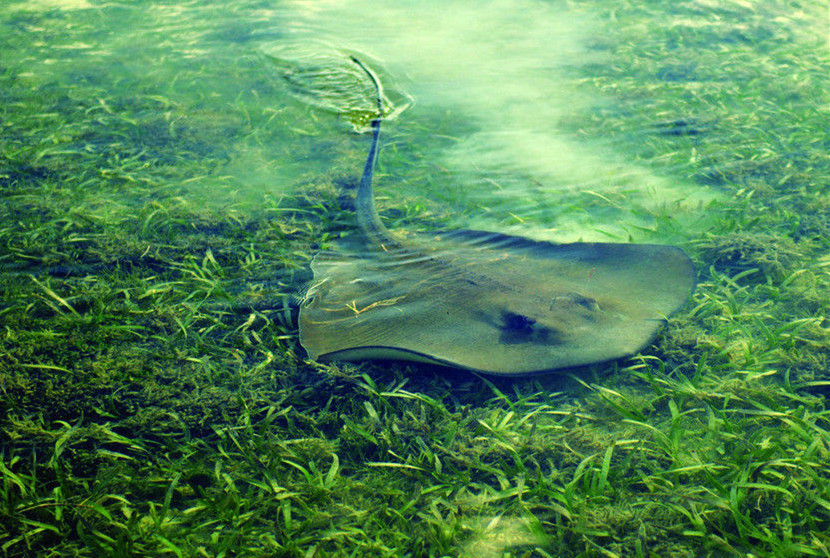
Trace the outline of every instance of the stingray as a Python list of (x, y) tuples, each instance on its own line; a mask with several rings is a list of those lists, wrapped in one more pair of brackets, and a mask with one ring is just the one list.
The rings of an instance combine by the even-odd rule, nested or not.
[(651, 342), (668, 317), (685, 303), (694, 287), (695, 271), (688, 257), (677, 247), (649, 244), (581, 243), (558, 244), (492, 232), (461, 230), (416, 234), (389, 231), (381, 222), (374, 203), (372, 179), (378, 154), (384, 95), (377, 76), (358, 58), (350, 57), (371, 79), (377, 97), (377, 113), (371, 122), (372, 140), (354, 201), (361, 248), (317, 252), (311, 264), (313, 279), (299, 308), (299, 340), (310, 358), (318, 361), (388, 359), (425, 362), (497, 375), (524, 375), (609, 361), (634, 354)]

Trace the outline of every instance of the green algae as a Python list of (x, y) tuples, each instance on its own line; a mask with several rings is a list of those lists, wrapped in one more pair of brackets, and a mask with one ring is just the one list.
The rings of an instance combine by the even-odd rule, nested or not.
[[(585, 78), (621, 99), (618, 109), (573, 115), (573, 126), (586, 135), (639, 133), (645, 141), (630, 144), (630, 154), (726, 193), (705, 207), (708, 233), (675, 221), (669, 207), (644, 234), (680, 240), (698, 262), (700, 281), (692, 301), (647, 351), (638, 358), (563, 375), (507, 382), (415, 365), (321, 365), (305, 361), (277, 303), (301, 285), (312, 251), (347, 232), (352, 223), (337, 197), (349, 168), (363, 157), (359, 141), (325, 145), (339, 169), (312, 173), (251, 205), (242, 193), (230, 203), (211, 203), (204, 191), (232, 193), (240, 186), (228, 173), (241, 134), (250, 142), (276, 137), (301, 115), (276, 113), (254, 94), (229, 110), (184, 96), (185, 85), (172, 84), (162, 97), (132, 72), (126, 85), (111, 89), (106, 73), (78, 74), (70, 89), (23, 72), (25, 58), (3, 62), (0, 216), (0, 551), (5, 556), (228, 556), (232, 555), (333, 556), (830, 556), (830, 417), (825, 399), (830, 387), (830, 266), (827, 224), (826, 52), (775, 19), (791, 3), (771, 2), (756, 11), (741, 3), (685, 5), (690, 14), (736, 9), (749, 23), (743, 28), (676, 26), (667, 35), (639, 23), (663, 9), (655, 3), (621, 5), (599, 48), (615, 48), (617, 60)], [(449, 211), (434, 202), (406, 197), (381, 202), (385, 219), (440, 225)], [(49, 11), (4, 22), (4, 53), (20, 47), (34, 25), (57, 29), (66, 16)], [(310, 136), (284, 138), (298, 159), (323, 148)], [(388, 169), (408, 151), (390, 152)]]

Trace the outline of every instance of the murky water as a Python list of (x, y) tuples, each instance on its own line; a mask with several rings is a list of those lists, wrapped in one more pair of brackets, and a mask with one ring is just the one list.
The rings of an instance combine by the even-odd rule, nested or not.
[[(588, 192), (599, 198), (621, 194), (629, 203), (648, 206), (683, 201), (684, 207), (714, 195), (667, 169), (658, 170), (626, 158), (615, 149), (615, 142), (635, 141), (635, 136), (614, 139), (579, 135), (578, 115), (615, 102), (599, 94), (589, 81), (589, 66), (612, 63), (613, 54), (607, 45), (602, 45), (600, 15), (580, 11), (564, 2), (512, 1), (479, 2), (399, 2), (391, 9), (360, 2), (289, 2), (284, 12), (293, 25), (285, 40), (304, 41), (319, 39), (365, 52), (384, 62), (388, 74), (417, 101), (412, 111), (403, 117), (417, 127), (414, 132), (406, 121), (390, 133), (401, 133), (401, 141), (421, 143), (428, 159), (423, 165), (446, 169), (445, 173), (424, 184), (413, 183), (405, 173), (386, 166), (391, 183), (383, 186), (395, 190), (394, 179), (400, 177), (406, 191), (449, 202), (466, 210), (465, 225), (489, 228), (510, 226), (517, 231), (535, 227), (537, 235), (558, 240), (603, 237), (596, 229), (617, 233), (636, 220), (630, 215), (613, 215), (620, 223), (609, 223), (606, 210), (595, 215), (575, 214), (561, 210)], [(435, 136), (448, 136), (448, 141), (438, 141)]]
[[(385, 122), (375, 189), (381, 210), (438, 213), (444, 227), (494, 231), (551, 241), (600, 240), (683, 244), (712, 225), (706, 205), (725, 196), (714, 178), (741, 164), (743, 154), (710, 153), (700, 160), (715, 138), (752, 126), (753, 107), (777, 102), (752, 97), (753, 82), (764, 78), (764, 60), (748, 59), (746, 68), (721, 65), (718, 52), (734, 52), (781, 34), (807, 45), (822, 33), (813, 12), (770, 3), (762, 9), (738, 2), (685, 2), (671, 8), (642, 10), (641, 31), (629, 23), (625, 34), (615, 35), (615, 14), (573, 2), (532, 0), (425, 0), (377, 4), (368, 0), (98, 3), (87, 0), (43, 0), (8, 4), (2, 11), (7, 134), (26, 156), (53, 169), (97, 169), (83, 178), (71, 170), (60, 192), (99, 220), (119, 224), (156, 199), (256, 214), (264, 203), (338, 176), (358, 176), (370, 141), (338, 110), (295, 96), (267, 54), (297, 52), (323, 67), (350, 52), (374, 67), (401, 112)], [(332, 75), (322, 89), (362, 94), (353, 75)], [(700, 57), (674, 56), (675, 35), (700, 41)], [(722, 103), (734, 104), (735, 120), (722, 118)], [(631, 53), (645, 45), (652, 60)]]
[[(766, 13), (739, 2), (687, 2), (666, 10), (642, 10), (642, 42), (654, 41), (656, 59), (650, 75), (625, 74), (631, 45), (614, 35), (615, 13), (563, 1), (520, 0), (371, 2), (364, 0), (323, 1), (94, 3), (87, 0), (43, 0), (8, 4), (0, 15), (6, 39), (4, 71), (16, 88), (44, 91), (42, 106), (18, 106), (11, 92), (8, 110), (42, 122), (43, 133), (52, 135), (39, 159), (82, 158), (102, 168), (102, 184), (69, 186), (83, 205), (109, 199), (128, 215), (136, 200), (145, 201), (159, 191), (178, 194), (188, 202), (254, 211), (265, 198), (279, 197), (331, 173), (358, 175), (369, 144), (344, 119), (294, 97), (262, 53), (301, 48), (320, 59), (348, 51), (366, 58), (381, 75), (384, 85), (412, 105), (386, 124), (375, 190), (383, 208), (393, 208), (397, 198), (423, 200), (450, 217), (448, 226), (498, 231), (555, 241), (596, 240), (678, 243), (708, 227), (705, 204), (724, 194), (700, 178), (696, 162), (699, 139), (712, 125), (702, 93), (720, 80), (740, 98), (743, 82), (759, 77), (720, 67), (716, 53), (783, 32), (809, 37), (821, 33), (813, 13), (769, 5)], [(159, 176), (158, 182), (130, 187), (130, 167), (186, 160), (194, 163), (184, 176)], [(672, 33), (698, 29), (709, 54), (694, 60), (674, 60), (670, 55)], [(121, 153), (112, 138), (117, 123), (138, 126), (141, 150)], [(639, 96), (616, 94), (608, 72), (639, 83)], [(727, 155), (709, 171), (735, 164)], [(675, 108), (668, 96), (675, 95), (688, 106)], [(108, 189), (107, 184), (127, 180), (127, 187)], [(680, 227), (658, 226), (669, 219)], [(726, 134), (730, 123), (717, 123)]]
[[(671, 206), (673, 217), (695, 226), (702, 205), (720, 194), (692, 180), (681, 166), (635, 157), (630, 145), (661, 140), (660, 131), (676, 120), (674, 115), (649, 113), (652, 100), (645, 98), (639, 108), (600, 91), (592, 80), (592, 69), (620, 63), (619, 46), (607, 34), (613, 13), (595, 13), (571, 3), (533, 0), (503, 0), (481, 3), (460, 0), (378, 3), (363, 0), (333, 1), (143, 3), (131, 5), (69, 0), (46, 0), (8, 5), (1, 16), (5, 27), (13, 31), (8, 46), (19, 54), (5, 63), (21, 87), (44, 88), (86, 101), (98, 97), (100, 113), (145, 116), (156, 113), (158, 130), (148, 129), (146, 157), (163, 158), (178, 149), (221, 163), (180, 182), (182, 195), (205, 198), (205, 203), (255, 205), (263, 198), (295, 190), (298, 180), (332, 171), (359, 173), (368, 139), (355, 135), (341, 119), (291, 98), (260, 53), (287, 46), (358, 53), (375, 63), (387, 86), (412, 97), (413, 105), (386, 127), (377, 190), (382, 200), (406, 195), (442, 204), (457, 226), (503, 231), (552, 240), (599, 239), (673, 241), (636, 232), (653, 227), (653, 216)], [(97, 149), (94, 137), (73, 138), (56, 138), (53, 155), (76, 150), (88, 155)], [(664, 14), (643, 25), (714, 25), (717, 14), (701, 11), (688, 22)], [(582, 121), (603, 114), (614, 115), (607, 134), (583, 130)], [(619, 126), (622, 112), (633, 115), (634, 124)], [(111, 98), (122, 99), (124, 106), (108, 106)]]

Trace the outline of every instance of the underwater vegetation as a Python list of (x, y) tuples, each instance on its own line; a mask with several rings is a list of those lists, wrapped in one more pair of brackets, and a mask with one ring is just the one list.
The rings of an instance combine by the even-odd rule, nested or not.
[[(700, 271), (692, 299), (639, 356), (556, 375), (507, 380), (411, 363), (316, 363), (306, 359), (281, 302), (309, 279), (312, 253), (329, 247), (355, 227), (351, 211), (342, 209), (342, 187), (357, 179), (365, 153), (365, 137), (319, 134), (330, 126), (311, 109), (269, 101), (279, 94), (255, 57), (217, 58), (210, 67), (191, 57), (171, 75), (146, 59), (103, 68), (74, 53), (81, 43), (114, 38), (108, 28), (55, 8), (0, 15), (0, 463), (0, 552), (1, 556), (510, 556), (569, 557), (830, 556), (830, 199), (826, 35), (811, 26), (827, 9), (813, 2), (696, 2), (680, 3), (664, 27), (643, 23), (668, 17), (662, 2), (619, 3), (591, 47), (610, 56), (610, 62), (576, 69), (583, 83), (614, 101), (572, 113), (565, 126), (587, 139), (628, 137), (623, 154), (722, 193), (699, 207), (696, 220), (675, 217), (675, 206), (627, 208), (650, 224), (632, 236), (681, 245)], [(381, 197), (378, 210), (389, 227), (441, 228), (454, 212), (442, 202), (409, 194)], [(268, 161), (305, 170), (289, 187), (246, 188), (244, 169), (265, 168)], [(383, 148), (387, 173), (423, 155), (423, 147), (396, 140)], [(462, 122), (410, 123), (402, 135), (444, 134)], [(136, 8), (106, 6), (127, 24), (142, 23)], [(233, 28), (219, 36), (244, 46), (247, 31)], [(603, 14), (605, 3), (584, 1), (573, 8)], [(206, 87), (211, 70), (228, 89)], [(441, 180), (442, 168), (424, 170), (426, 180)], [(590, 196), (586, 205), (620, 201)], [(156, 63), (169, 54), (160, 40)]]

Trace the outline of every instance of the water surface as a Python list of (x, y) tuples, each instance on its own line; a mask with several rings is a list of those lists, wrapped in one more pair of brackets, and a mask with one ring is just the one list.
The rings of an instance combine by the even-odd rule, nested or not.
[[(607, 35), (612, 14), (595, 13), (564, 2), (520, 0), (485, 2), (397, 2), (386, 6), (358, 0), (339, 2), (234, 2), (220, 6), (211, 2), (122, 4), (54, 1), (10, 5), (5, 11), (6, 26), (14, 32), (7, 41), (21, 53), (7, 64), (19, 87), (47, 89), (90, 110), (126, 119), (138, 117), (147, 146), (141, 157), (154, 160), (182, 156), (217, 164), (178, 182), (186, 198), (219, 205), (238, 204), (241, 210), (257, 207), (263, 198), (295, 191), (299, 180), (333, 171), (358, 173), (366, 143), (330, 114), (306, 106), (289, 95), (259, 54), (288, 46), (363, 54), (376, 65), (387, 85), (410, 95), (415, 104), (387, 127), (377, 190), (382, 200), (408, 196), (436, 202), (452, 219), (451, 226), (497, 230), (551, 240), (602, 239), (668, 242), (682, 240), (654, 232), (656, 218), (669, 212), (696, 231), (701, 205), (721, 193), (692, 179), (681, 165), (639, 158), (631, 146), (664, 141), (680, 116), (655, 112), (646, 96), (638, 106), (602, 91), (591, 78), (598, 70), (620, 63), (619, 47)], [(49, 152), (56, 155), (73, 151), (101, 155), (104, 143), (87, 131), (80, 137), (63, 134)], [(712, 25), (713, 14), (685, 7), (660, 23), (668, 27)], [(607, 118), (608, 130), (584, 130), (584, 121)], [(687, 80), (693, 78), (662, 75), (656, 81)], [(43, 106), (43, 114), (60, 114), (60, 107)], [(100, 190), (85, 195), (107, 196)]]

